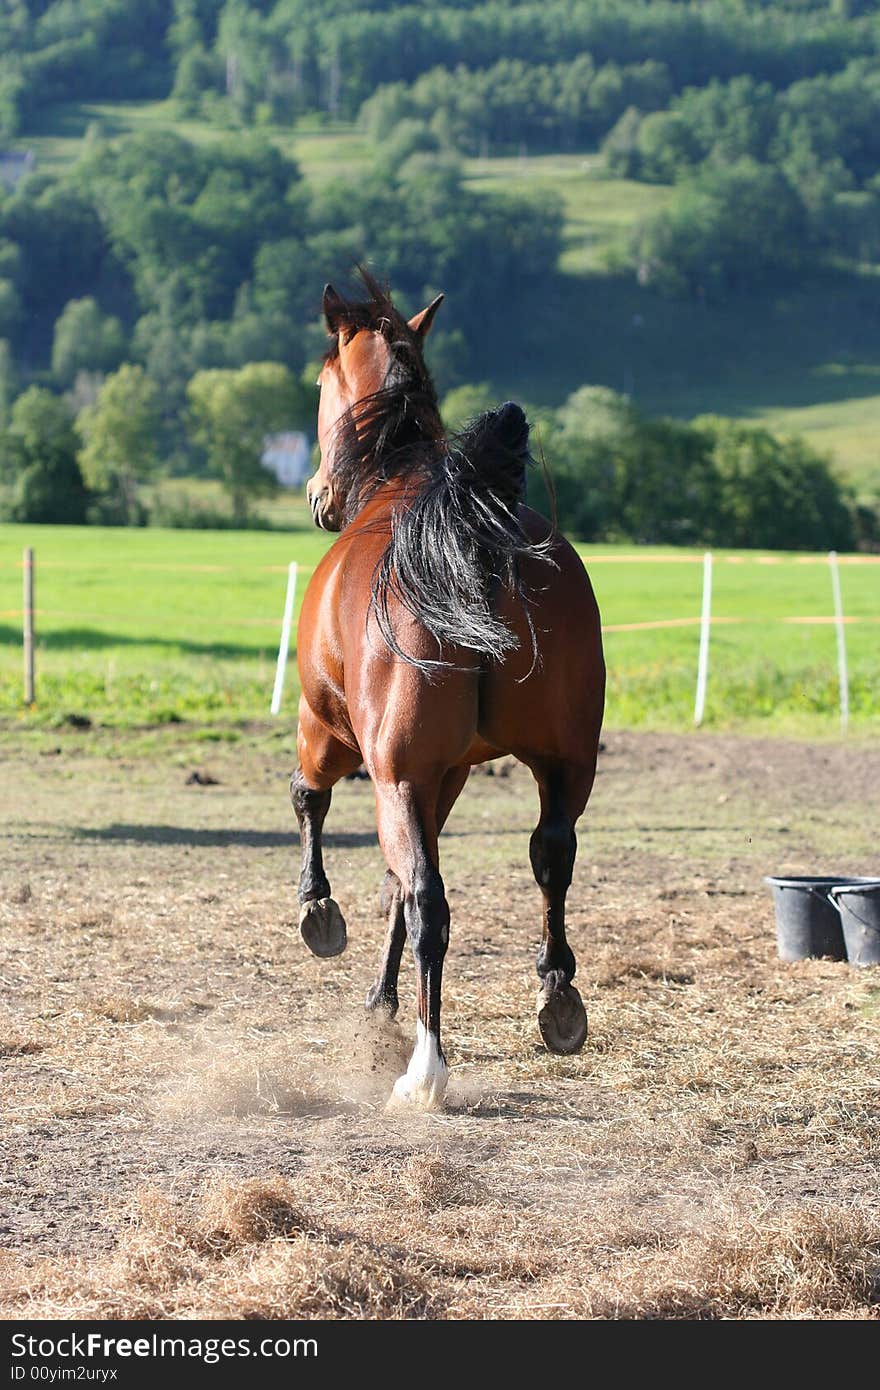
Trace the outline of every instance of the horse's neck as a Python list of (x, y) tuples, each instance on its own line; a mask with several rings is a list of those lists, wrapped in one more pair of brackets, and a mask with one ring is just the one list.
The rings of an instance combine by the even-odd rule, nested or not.
[(369, 496), (350, 523), (350, 527), (380, 524), (386, 519), (390, 522), (394, 509), (405, 503), (413, 494), (421, 489), (427, 476), (425, 469), (419, 468), (410, 474), (390, 478), (382, 482)]

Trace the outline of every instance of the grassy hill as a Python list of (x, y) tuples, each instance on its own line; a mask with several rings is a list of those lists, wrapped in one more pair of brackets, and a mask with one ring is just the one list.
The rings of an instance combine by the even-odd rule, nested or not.
[[(751, 296), (716, 305), (669, 300), (638, 287), (631, 275), (614, 274), (615, 253), (640, 219), (664, 206), (670, 188), (607, 177), (599, 155), (556, 155), (473, 159), (465, 167), (473, 188), (562, 197), (566, 221), (560, 276), (542, 291), (522, 298), (519, 338), (487, 342), (482, 375), (501, 396), (518, 395), (539, 404), (556, 405), (583, 382), (601, 383), (632, 395), (646, 411), (686, 418), (709, 411), (762, 422), (779, 431), (802, 433), (833, 455), (844, 472), (860, 485), (880, 487), (880, 277), (829, 274), (776, 297)], [(177, 120), (171, 102), (93, 102), (50, 107), (18, 143), (34, 151), (40, 168), (54, 173), (79, 156), (91, 127), (111, 139), (138, 131), (170, 129), (194, 141), (221, 141), (227, 132), (204, 122)], [(366, 139), (351, 127), (319, 128), (307, 120), (294, 130), (268, 127), (268, 137), (299, 161), (306, 179), (354, 178), (368, 156)]]

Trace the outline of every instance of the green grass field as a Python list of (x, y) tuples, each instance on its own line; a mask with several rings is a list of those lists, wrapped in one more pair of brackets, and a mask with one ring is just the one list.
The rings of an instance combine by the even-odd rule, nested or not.
[[(688, 418), (706, 411), (760, 421), (779, 431), (805, 434), (866, 492), (880, 490), (880, 288), (878, 277), (830, 276), (790, 292), (757, 295), (714, 306), (665, 300), (607, 269), (637, 221), (663, 207), (671, 189), (605, 177), (601, 157), (584, 153), (467, 161), (466, 174), (471, 186), (484, 190), (561, 195), (567, 220), (558, 282), (522, 296), (522, 334), (512, 342), (487, 341), (485, 365), (476, 375), (491, 382), (501, 398), (517, 394), (537, 404), (556, 405), (584, 382), (604, 384), (632, 395), (647, 412)], [(80, 155), (87, 128), (97, 121), (108, 140), (139, 131), (174, 129), (190, 140), (228, 139), (228, 131), (196, 120), (178, 120), (171, 102), (88, 102), (48, 108), (18, 143), (35, 151), (39, 167), (56, 173)], [(370, 155), (366, 140), (350, 126), (327, 130), (306, 122), (295, 130), (269, 126), (264, 134), (297, 160), (311, 182), (354, 177)]]
[[(129, 729), (180, 721), (198, 738), (234, 737), (236, 724), (267, 719), (289, 560), (299, 563), (298, 603), (328, 539), (307, 527), (286, 533), (139, 531), (0, 526), (0, 719), (7, 734), (62, 725), (73, 715), (87, 715), (94, 723)], [(712, 633), (707, 725), (831, 736), (837, 732), (838, 690), (833, 626), (782, 621), (788, 618), (827, 618), (831, 612), (830, 580), (824, 557), (717, 553), (712, 614), (720, 620)], [(702, 575), (699, 554), (685, 551), (582, 546), (602, 610), (609, 670), (608, 727), (687, 728), (692, 719)], [(845, 612), (857, 619), (847, 630), (853, 731), (876, 730), (880, 707), (880, 564), (855, 557), (841, 566)], [(21, 607), (21, 552), (26, 544), (36, 549), (37, 707), (31, 712), (22, 708)], [(297, 685), (292, 653), (281, 728), (295, 717)], [(628, 626), (691, 619), (680, 627)]]

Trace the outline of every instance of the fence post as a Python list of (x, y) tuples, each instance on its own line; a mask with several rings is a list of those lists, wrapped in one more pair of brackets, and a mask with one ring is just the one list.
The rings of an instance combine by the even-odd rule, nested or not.
[(25, 704), (30, 707), (35, 703), (34, 643), (34, 551), (29, 547), (23, 551), (23, 644), (24, 666), (24, 696)]
[(297, 579), (297, 562), (291, 562), (288, 571), (288, 581), (282, 625), (281, 638), (277, 662), (275, 680), (270, 710), (272, 715), (277, 715), (280, 711), (284, 685)]
[(843, 732), (847, 732), (849, 715), (849, 687), (844, 620), (837, 551), (829, 551), (828, 558), (831, 575), (834, 604), (837, 645), (841, 727)]
[(697, 682), (694, 713), (694, 722), (698, 727), (702, 722), (704, 716), (707, 686), (712, 584), (712, 554), (708, 552), (704, 555), (703, 576), (703, 590)]

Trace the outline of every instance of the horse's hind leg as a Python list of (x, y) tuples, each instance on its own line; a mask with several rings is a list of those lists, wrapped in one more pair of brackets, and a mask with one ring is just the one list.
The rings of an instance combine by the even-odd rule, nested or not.
[[(406, 936), (403, 888), (396, 874), (388, 869), (380, 893), (380, 908), (388, 923), (378, 977), (366, 996), (366, 1008), (370, 1011), (382, 1008), (392, 1020), (399, 1010), (397, 982)], [(468, 777), (469, 766), (450, 769), (441, 783), (436, 815), (437, 832), (441, 831)]]
[(407, 780), (399, 776), (374, 777), (380, 842), (389, 868), (401, 883), (403, 924), (411, 945), (416, 969), (417, 1015), (416, 1045), (406, 1071), (395, 1083), (392, 1101), (398, 1104), (412, 1104), (428, 1110), (442, 1107), (449, 1072), (440, 1039), (441, 988), (443, 965), (449, 938), (449, 909), (439, 868), (438, 841), (438, 817), (444, 786), (449, 793), (447, 813), (467, 776), (466, 770), (453, 769), (438, 785)]
[(322, 851), (322, 828), (331, 801), (332, 787), (340, 778), (360, 765), (360, 754), (333, 737), (314, 717), (305, 702), (301, 700), (298, 736), (299, 766), (291, 778), (290, 787), (291, 800), (300, 827), (302, 863), (299, 885), (300, 915), (300, 932), (308, 948), (318, 957), (330, 957), (340, 954), (345, 948), (347, 936), (345, 921), (338, 906), (331, 896), (330, 885), (324, 870)]
[(565, 929), (565, 898), (572, 879), (577, 846), (574, 826), (587, 801), (593, 780), (594, 770), (560, 763), (544, 763), (531, 766), (539, 787), (541, 806), (539, 822), (530, 840), (530, 856), (534, 874), (543, 896), (543, 936), (537, 959), (537, 972), (541, 981), (538, 1003), (538, 1023), (544, 1042), (555, 1053), (569, 1054), (581, 1050), (587, 1035), (587, 1017), (580, 995), (571, 982), (576, 968), (575, 957), (567, 941)]

